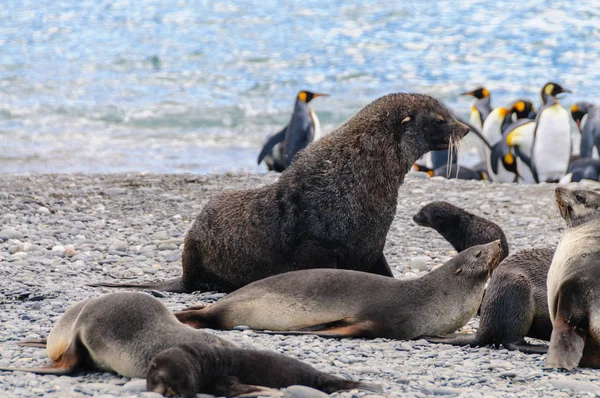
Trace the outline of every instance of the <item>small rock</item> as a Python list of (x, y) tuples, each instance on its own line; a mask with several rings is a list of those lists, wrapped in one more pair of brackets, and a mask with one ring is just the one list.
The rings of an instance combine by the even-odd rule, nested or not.
[(113, 187), (105, 190), (105, 193), (109, 195), (121, 195), (126, 193), (128, 191), (124, 188), (117, 187)]
[(570, 380), (565, 378), (565, 379), (550, 380), (550, 383), (556, 388), (561, 390), (566, 389), (571, 390), (577, 392), (585, 392), (600, 393), (600, 386), (592, 383), (576, 380)]
[(37, 213), (42, 214), (49, 214), (51, 213), (49, 209), (47, 207), (41, 206), (36, 211)]
[(329, 396), (325, 393), (316, 389), (305, 386), (299, 385), (295, 385), (288, 387), (283, 390), (283, 398), (324, 398)]
[(138, 392), (147, 391), (146, 388), (146, 380), (144, 379), (133, 379), (128, 382), (122, 386), (121, 391), (132, 392)]
[(23, 234), (11, 228), (5, 228), (7, 229), (0, 230), (0, 239), (8, 240), (9, 239), (21, 239), (25, 236)]
[(433, 387), (432, 386), (431, 391), (434, 395), (445, 395), (443, 396), (450, 395), (457, 395), (461, 394), (461, 390), (456, 388), (446, 387)]
[(53, 246), (51, 250), (52, 254), (55, 256), (63, 257), (65, 253), (65, 249), (66, 250), (64, 246)]
[(428, 268), (426, 264), (432, 260), (429, 256), (418, 256), (413, 258), (410, 264), (410, 268), (414, 270), (422, 271), (426, 271)]

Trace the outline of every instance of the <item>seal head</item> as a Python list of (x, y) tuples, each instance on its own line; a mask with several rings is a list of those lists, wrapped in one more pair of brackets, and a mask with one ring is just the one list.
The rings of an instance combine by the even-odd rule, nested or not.
[(565, 221), (568, 228), (578, 226), (598, 217), (600, 210), (600, 194), (589, 190), (584, 190), (580, 189), (570, 190), (559, 186), (555, 191), (555, 197), (556, 203), (562, 217)]

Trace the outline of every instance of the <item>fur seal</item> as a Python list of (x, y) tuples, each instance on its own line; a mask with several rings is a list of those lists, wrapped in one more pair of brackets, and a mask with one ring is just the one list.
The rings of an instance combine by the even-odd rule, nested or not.
[(546, 289), (546, 279), (554, 252), (554, 248), (533, 248), (520, 251), (505, 258), (493, 273), (483, 299), (480, 311), (480, 323), (476, 334), (456, 334), (448, 336), (426, 338), (429, 342), (475, 346), (494, 345), (497, 349), (501, 345), (510, 350), (518, 350), (529, 353), (544, 353), (548, 347), (528, 344), (523, 338), (526, 336), (549, 341), (552, 330), (552, 325), (548, 312)]
[(278, 275), (252, 283), (232, 293), (210, 306), (194, 306), (177, 313), (177, 318), (190, 326), (229, 329), (239, 325), (246, 325), (254, 329), (335, 337), (358, 337), (404, 339), (411, 339), (443, 332), (451, 333), (466, 324), (476, 312), (481, 302), (485, 284), (492, 270), (498, 265), (501, 254), (500, 242), (496, 241), (485, 245), (476, 246), (460, 253), (440, 267), (417, 279), (399, 280), (357, 271), (322, 269), (296, 271)]
[(388, 94), (372, 102), (332, 132), (299, 153), (294, 162), (274, 184), (257, 189), (226, 192), (210, 200), (196, 219), (185, 238), (182, 258), (183, 276), (174, 280), (140, 285), (99, 283), (92, 286), (147, 288), (177, 292), (208, 291), (230, 292), (257, 280), (289, 271), (311, 268), (332, 268), (358, 270), (393, 277), (383, 252), (386, 236), (396, 212), (398, 190), (415, 160), (428, 151), (453, 147), (468, 131), (468, 127), (455, 120), (450, 112), (441, 102), (426, 94)]
[(555, 190), (556, 202), (567, 227), (560, 240), (551, 264), (547, 279), (549, 312), (553, 325), (553, 330), (546, 360), (546, 367), (571, 369), (577, 366), (600, 368), (600, 290), (598, 282), (600, 273), (600, 194), (586, 190), (568, 190), (560, 187)]
[(193, 329), (179, 322), (172, 313), (158, 300), (144, 293), (115, 293), (84, 301), (69, 308), (53, 328), (47, 340), (38, 340), (21, 343), (26, 346), (46, 346), (52, 365), (38, 368), (0, 368), (0, 370), (26, 371), (44, 374), (62, 375), (85, 369), (112, 371), (127, 377), (147, 378), (147, 390), (167, 395), (194, 396), (198, 393), (207, 392), (230, 396), (262, 390), (262, 386), (280, 388), (295, 384), (302, 384), (328, 392), (346, 389), (361, 388), (378, 391), (379, 386), (344, 379), (321, 372), (302, 362), (277, 353), (243, 349), (214, 335)]
[(445, 201), (435, 201), (426, 205), (417, 213), (413, 217), (414, 222), (419, 225), (433, 228), (438, 232), (459, 252), (460, 252), (472, 246), (488, 243), (499, 239), (502, 245), (503, 254), (502, 259), (506, 258), (509, 253), (509, 248), (505, 235), (500, 227), (496, 224), (483, 218), (470, 213)]
[(295, 359), (273, 352), (257, 350), (218, 348), (199, 343), (181, 345), (163, 351), (153, 358), (149, 366), (147, 376), (147, 389), (161, 394), (191, 396), (201, 392), (221, 396), (234, 396), (265, 391), (263, 387), (276, 388), (283, 388), (293, 385), (305, 385), (325, 392), (329, 394), (340, 390), (361, 389), (382, 393), (381, 386), (344, 379), (318, 371), (311, 366)]

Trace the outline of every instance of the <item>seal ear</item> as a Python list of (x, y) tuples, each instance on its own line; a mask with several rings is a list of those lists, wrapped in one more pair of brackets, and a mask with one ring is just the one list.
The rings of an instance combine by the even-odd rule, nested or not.
[(406, 116), (401, 122), (401, 124), (404, 124), (408, 122), (412, 119), (410, 115), (408, 116)]

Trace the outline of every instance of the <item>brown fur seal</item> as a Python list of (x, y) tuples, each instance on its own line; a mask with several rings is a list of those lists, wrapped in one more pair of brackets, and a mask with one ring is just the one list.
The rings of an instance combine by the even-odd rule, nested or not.
[(23, 345), (46, 346), (52, 365), (38, 368), (0, 368), (0, 370), (27, 371), (44, 374), (67, 374), (86, 369), (112, 371), (127, 377), (147, 378), (148, 389), (162, 394), (192, 396), (203, 392), (216, 393), (229, 396), (261, 390), (261, 386), (280, 388), (295, 384), (303, 384), (328, 392), (346, 389), (360, 388), (379, 390), (377, 386), (344, 379), (320, 372), (308, 365), (281, 354), (238, 348), (233, 344), (214, 335), (193, 329), (180, 323), (160, 301), (144, 293), (115, 293), (80, 302), (67, 310), (52, 330), (46, 342), (42, 340), (22, 343)]
[(493, 345), (498, 347), (502, 345), (509, 350), (519, 350), (530, 353), (543, 353), (547, 352), (547, 347), (531, 345), (524, 340), (525, 336), (531, 337), (543, 340), (549, 340), (552, 330), (552, 325), (548, 312), (546, 289), (546, 279), (554, 252), (553, 248), (533, 248), (520, 251), (508, 257), (502, 261), (493, 274), (485, 293), (481, 307), (481, 317), (479, 327), (476, 334), (457, 334), (435, 338), (426, 338), (431, 342), (476, 346)]
[(177, 319), (194, 327), (203, 327), (231, 329), (239, 325), (246, 325), (254, 329), (277, 331), (288, 331), (334, 337), (378, 337), (398, 339), (411, 339), (426, 335), (451, 333), (467, 323), (480, 305), (485, 284), (491, 272), (499, 262), (501, 251), (501, 244), (497, 241), (484, 245), (473, 247), (457, 255), (442, 266), (420, 278), (409, 280), (399, 280), (356, 271), (319, 269), (298, 271), (274, 276), (248, 285), (228, 295), (213, 305), (204, 308), (195, 306), (176, 313)]
[[(171, 281), (138, 285), (120, 285), (121, 287), (148, 288), (180, 292), (207, 290), (230, 292), (254, 281), (289, 271), (311, 268), (333, 268), (366, 271), (387, 276), (393, 276), (383, 253), (386, 236), (396, 212), (398, 190), (415, 160), (428, 151), (449, 148), (469, 131), (466, 126), (455, 120), (443, 104), (430, 96), (418, 94), (390, 94), (372, 102), (328, 135), (310, 145), (296, 157), (294, 162), (274, 184), (258, 189), (226, 192), (209, 201), (186, 235), (182, 259), (183, 277)], [(100, 283), (93, 286), (120, 286), (114, 284)]]
[(563, 234), (556, 250), (548, 275), (547, 283), (548, 291), (548, 305), (553, 326), (553, 330), (546, 360), (546, 367), (571, 369), (577, 366), (600, 368), (600, 194), (591, 191), (556, 188), (555, 196), (561, 215), (566, 222), (567, 228)]
[(414, 222), (419, 225), (433, 228), (438, 232), (459, 252), (473, 246), (488, 243), (497, 240), (501, 241), (503, 252), (502, 260), (507, 257), (509, 253), (508, 244), (505, 235), (500, 227), (496, 224), (483, 218), (470, 213), (445, 201), (435, 201), (426, 205), (416, 214), (413, 217)]

